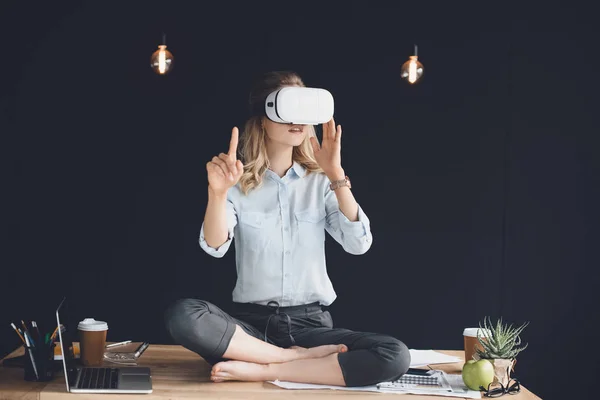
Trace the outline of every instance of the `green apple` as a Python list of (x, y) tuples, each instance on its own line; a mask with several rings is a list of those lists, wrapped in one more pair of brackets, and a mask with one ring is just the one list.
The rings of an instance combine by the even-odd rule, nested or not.
[(479, 360), (470, 360), (465, 363), (462, 370), (462, 377), (465, 384), (469, 389), (479, 391), (482, 385), (486, 390), (489, 384), (493, 382), (494, 378), (494, 366), (488, 359), (481, 359)]

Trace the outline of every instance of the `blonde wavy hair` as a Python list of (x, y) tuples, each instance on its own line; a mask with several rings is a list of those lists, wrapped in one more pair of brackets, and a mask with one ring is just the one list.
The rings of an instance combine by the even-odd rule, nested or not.
[[(239, 182), (242, 190), (246, 195), (250, 190), (259, 188), (262, 184), (264, 175), (270, 164), (267, 154), (266, 143), (267, 135), (263, 125), (264, 116), (256, 115), (251, 117), (246, 121), (240, 138), (241, 150), (241, 159), (244, 165), (244, 171)], [(250, 108), (253, 109), (264, 104), (266, 97), (272, 92), (286, 86), (297, 86), (306, 87), (298, 74), (292, 71), (273, 71), (265, 74), (255, 82), (250, 94), (249, 101)], [(297, 162), (307, 170), (307, 174), (312, 173), (322, 173), (323, 171), (316, 162), (310, 140), (310, 136), (316, 136), (314, 125), (307, 125), (308, 133), (305, 139), (300, 145), (293, 147), (292, 160)]]

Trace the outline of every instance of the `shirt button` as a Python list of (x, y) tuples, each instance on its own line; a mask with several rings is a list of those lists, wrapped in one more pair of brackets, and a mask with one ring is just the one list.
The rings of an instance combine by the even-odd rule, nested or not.
[(286, 255), (290, 255), (290, 251), (288, 250), (286, 251), (285, 252)]
[(289, 228), (286, 226), (284, 229), (286, 232), (289, 231)]
[(289, 273), (285, 273), (284, 277), (285, 276), (287, 278), (289, 278), (290, 274)]

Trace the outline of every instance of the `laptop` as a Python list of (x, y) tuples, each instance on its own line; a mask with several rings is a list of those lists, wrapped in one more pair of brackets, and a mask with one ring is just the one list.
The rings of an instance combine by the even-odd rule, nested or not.
[(72, 344), (71, 333), (63, 322), (61, 330), (61, 318), (65, 323), (69, 322), (66, 307), (66, 300), (64, 297), (56, 311), (56, 317), (60, 342), (62, 361), (64, 369), (66, 386), (67, 392), (76, 393), (133, 393), (137, 394), (152, 393), (152, 380), (150, 368), (144, 367), (121, 367), (115, 368), (107, 367), (83, 367), (77, 365), (72, 350)]

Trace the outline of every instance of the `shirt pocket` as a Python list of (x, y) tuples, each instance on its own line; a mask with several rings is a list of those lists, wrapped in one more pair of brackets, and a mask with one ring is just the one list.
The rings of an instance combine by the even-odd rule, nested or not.
[(278, 222), (278, 214), (273, 212), (246, 211), (238, 214), (240, 225), (240, 237), (244, 244), (248, 246), (247, 249), (253, 251), (260, 251), (266, 249), (272, 244), (273, 238)]
[(297, 211), (295, 213), (295, 217), (297, 225), (298, 238), (297, 238), (299, 246), (312, 247), (316, 245), (321, 245), (325, 239), (325, 222), (326, 212), (322, 209), (307, 209), (309, 210)]

